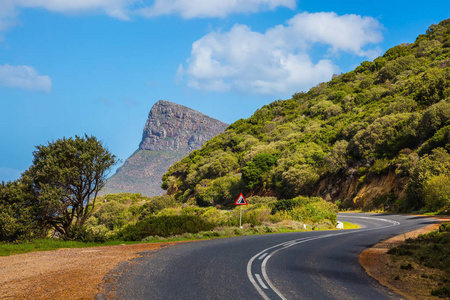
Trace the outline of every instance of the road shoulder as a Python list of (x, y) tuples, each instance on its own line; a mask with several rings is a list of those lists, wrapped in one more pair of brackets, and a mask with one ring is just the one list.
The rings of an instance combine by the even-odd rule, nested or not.
[[(450, 221), (448, 218), (438, 218), (438, 223), (385, 240), (362, 252), (359, 256), (359, 263), (365, 269), (366, 273), (375, 279), (381, 284), (392, 290), (398, 294), (408, 299), (439, 299), (439, 297), (434, 297), (430, 295), (431, 289), (435, 288), (433, 280), (421, 276), (425, 272), (424, 267), (419, 265), (414, 265), (412, 270), (402, 270), (399, 266), (403, 263), (391, 255), (387, 254), (388, 250), (401, 244), (408, 238), (414, 238), (418, 236), (429, 232), (438, 228), (441, 223)], [(439, 270), (432, 270), (435, 274), (439, 276)], [(425, 270), (428, 272), (431, 270)]]
[(0, 299), (94, 299), (99, 292), (99, 287), (104, 277), (112, 270), (124, 262), (140, 256), (143, 251), (154, 251), (172, 245), (178, 242), (170, 242), (168, 243), (157, 243), (111, 246), (84, 248), (61, 249), (50, 251), (34, 252), (4, 257), (0, 257)]

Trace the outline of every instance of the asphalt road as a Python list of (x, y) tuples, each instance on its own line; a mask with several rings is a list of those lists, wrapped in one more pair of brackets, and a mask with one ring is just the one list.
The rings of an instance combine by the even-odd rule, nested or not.
[(358, 256), (360, 252), (384, 239), (434, 223), (433, 220), (421, 217), (377, 214), (340, 214), (338, 220), (360, 224), (361, 228), (354, 230), (316, 231), (239, 237), (187, 243), (180, 244), (153, 252), (148, 252), (143, 256), (133, 261), (118, 280), (116, 294), (117, 299), (347, 299), (401, 299), (401, 297), (383, 287), (365, 273), (363, 269), (358, 263)]

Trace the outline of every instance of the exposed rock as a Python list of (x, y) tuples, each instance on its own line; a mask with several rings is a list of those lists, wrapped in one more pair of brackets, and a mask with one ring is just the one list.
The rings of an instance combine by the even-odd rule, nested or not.
[[(371, 209), (375, 208), (375, 199), (385, 197), (392, 194), (397, 199), (402, 199), (404, 195), (404, 190), (409, 178), (407, 177), (397, 177), (395, 172), (391, 171), (386, 174), (372, 175), (367, 178), (362, 182), (360, 182), (356, 169), (349, 169), (343, 174), (338, 174), (334, 176), (323, 178), (319, 181), (313, 195), (321, 197), (325, 200), (335, 202), (338, 200), (345, 201), (348, 207), (360, 209)], [(385, 209), (388, 209), (389, 203), (384, 203)]]
[(171, 165), (194, 150), (199, 149), (207, 141), (225, 130), (228, 124), (212, 118), (190, 108), (167, 101), (159, 100), (151, 109), (143, 131), (143, 135), (138, 150), (130, 156), (111, 178), (107, 180), (106, 186), (102, 189), (101, 194), (125, 192), (138, 193), (148, 196), (162, 195), (164, 191), (160, 187), (162, 182), (161, 177)]
[(178, 150), (186, 148), (189, 151), (198, 149), (207, 141), (224, 130), (229, 125), (207, 116), (199, 112), (178, 104), (161, 100), (156, 103), (150, 111), (143, 133), (143, 137), (139, 147), (140, 150), (160, 151), (169, 151)]

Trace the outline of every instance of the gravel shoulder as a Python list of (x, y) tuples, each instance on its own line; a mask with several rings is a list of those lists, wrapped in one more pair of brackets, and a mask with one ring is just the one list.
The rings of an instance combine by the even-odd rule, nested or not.
[(404, 261), (399, 260), (391, 255), (387, 254), (388, 250), (401, 244), (408, 238), (414, 238), (421, 234), (427, 233), (438, 228), (441, 223), (450, 221), (450, 217), (437, 217), (438, 223), (417, 230), (393, 237), (378, 244), (362, 252), (359, 257), (359, 262), (366, 272), (380, 283), (400, 295), (408, 299), (440, 299), (430, 295), (431, 289), (436, 288), (434, 280), (424, 278), (420, 275), (432, 272), (435, 275), (440, 276), (440, 271), (433, 269), (425, 269), (424, 267), (416, 264), (413, 265), (413, 270), (401, 270), (400, 266)]
[(162, 248), (175, 244), (176, 242), (158, 243), (112, 246), (85, 248), (61, 249), (50, 251), (35, 252), (4, 257), (0, 257), (0, 299), (94, 299), (105, 276), (113, 269), (121, 263), (140, 256), (140, 252), (151, 250), (155, 251)]

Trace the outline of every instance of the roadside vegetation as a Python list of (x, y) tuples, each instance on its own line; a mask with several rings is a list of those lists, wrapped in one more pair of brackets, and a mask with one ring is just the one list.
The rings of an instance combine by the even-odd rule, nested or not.
[(64, 138), (38, 146), (34, 154), (33, 164), (17, 181), (0, 184), (0, 255), (6, 255), (66, 247), (75, 247), (120, 244), (126, 242), (148, 242), (174, 240), (186, 240), (304, 230), (334, 229), (337, 223), (336, 216), (338, 209), (336, 205), (316, 197), (296, 197), (292, 199), (278, 199), (274, 197), (248, 197), (249, 204), (242, 208), (242, 227), (239, 226), (240, 209), (233, 205), (213, 207), (202, 207), (196, 204), (183, 203), (171, 196), (164, 196), (149, 198), (137, 194), (110, 194), (98, 197), (98, 192), (105, 185), (106, 172), (116, 161), (115, 156), (105, 149), (95, 137)]
[[(86, 247), (105, 245), (116, 245), (125, 243), (176, 241), (205, 239), (225, 237), (310, 230), (321, 230), (334, 229), (337, 223), (336, 216), (338, 210), (336, 206), (319, 198), (310, 198), (300, 197), (289, 200), (278, 201), (272, 197), (251, 197), (246, 200), (250, 204), (242, 208), (242, 228), (239, 227), (239, 208), (221, 209), (214, 207), (205, 207), (182, 205), (169, 196), (158, 196), (150, 198), (135, 194), (124, 193), (122, 194), (111, 194), (98, 197), (96, 206), (84, 225), (69, 237), (50, 238), (54, 230), (47, 230), (47, 239), (18, 239), (13, 242), (4, 242), (0, 244), (0, 256), (14, 254), (55, 249), (59, 248)], [(355, 228), (352, 224), (346, 223), (345, 228)]]
[(431, 295), (440, 297), (450, 299), (450, 223), (443, 223), (438, 230), (420, 236), (414, 239), (407, 239), (405, 243), (388, 251), (389, 254), (393, 255), (399, 269), (393, 272), (396, 280), (402, 280), (402, 277), (413, 276), (407, 273), (413, 273), (414, 270), (420, 268), (420, 273), (414, 276), (419, 276), (431, 286), (433, 287), (430, 291)]
[[(168, 196), (148, 198), (137, 194), (111, 194), (98, 197), (98, 204), (95, 208), (83, 227), (78, 229), (76, 233), (69, 238), (65, 237), (41, 239), (18, 239), (14, 242), (0, 243), (0, 256), (61, 248), (90, 247), (104, 245), (116, 245), (124, 243), (155, 242), (191, 240), (272, 233), (289, 232), (304, 230), (322, 230), (335, 228), (337, 208), (334, 204), (328, 203), (319, 198), (299, 198), (290, 200), (278, 201), (272, 197), (251, 197), (247, 200), (249, 205), (243, 207), (242, 220), (243, 227), (239, 228), (239, 208), (226, 210), (213, 207), (202, 208), (197, 206), (183, 206), (178, 203)], [(347, 223), (344, 228), (354, 228), (351, 224)], [(46, 233), (51, 236), (52, 230)]]

